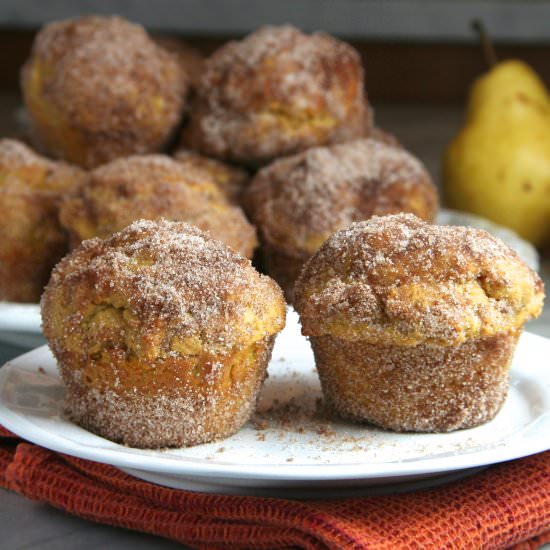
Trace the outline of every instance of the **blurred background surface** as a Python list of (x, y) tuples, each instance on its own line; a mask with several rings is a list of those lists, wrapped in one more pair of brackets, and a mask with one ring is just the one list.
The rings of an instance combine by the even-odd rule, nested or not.
[(0, 61), (0, 86), (13, 89), (17, 87), (19, 67), (27, 56), (34, 33), (44, 23), (85, 14), (117, 14), (144, 25), (151, 31), (181, 35), (207, 54), (231, 37), (239, 37), (265, 24), (292, 23), (306, 31), (323, 30), (350, 41), (361, 52), (365, 64), (369, 97), (374, 101), (459, 101), (464, 99), (473, 78), (485, 70), (485, 63), (470, 23), (475, 19), (482, 19), (498, 47), (499, 58), (520, 57), (532, 65), (546, 81), (550, 81), (550, 33), (547, 28), (550, 17), (550, 2), (543, 0), (292, 0), (159, 0), (152, 2), (141, 0), (55, 0), (44, 2), (37, 0), (5, 0), (0, 3), (0, 48), (10, 55), (3, 55)]

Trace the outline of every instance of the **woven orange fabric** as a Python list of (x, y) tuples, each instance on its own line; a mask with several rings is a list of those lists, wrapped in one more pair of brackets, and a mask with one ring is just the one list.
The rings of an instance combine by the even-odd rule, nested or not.
[(295, 501), (278, 499), (213, 495), (168, 489), (138, 480), (113, 467), (63, 455), (14, 439), (10, 433), (0, 427), (0, 484), (30, 498), (47, 502), (70, 513), (95, 521), (160, 535), (196, 548), (215, 549), (234, 548), (312, 548), (354, 549), (449, 548), (487, 549), (515, 547), (519, 550), (533, 549), (550, 540), (550, 452), (494, 466), (458, 482), (412, 493), (327, 501)]

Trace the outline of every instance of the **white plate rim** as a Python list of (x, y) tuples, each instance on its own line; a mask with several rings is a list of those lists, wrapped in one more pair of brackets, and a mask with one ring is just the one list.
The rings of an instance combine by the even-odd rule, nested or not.
[[(101, 438), (107, 445), (107, 449), (84, 445), (63, 438), (56, 431), (52, 432), (35, 425), (26, 416), (13, 411), (2, 402), (1, 395), (10, 372), (26, 361), (46, 352), (45, 345), (9, 361), (0, 371), (0, 422), (9, 430), (27, 440), (52, 450), (81, 458), (125, 468), (185, 476), (214, 476), (218, 478), (293, 481), (291, 480), (312, 481), (358, 479), (372, 479), (433, 474), (493, 464), (519, 458), (550, 449), (550, 438), (528, 437), (520, 432), (522, 444), (509, 447), (496, 444), (487, 449), (470, 451), (449, 456), (416, 460), (359, 464), (241, 464), (208, 462), (167, 455), (163, 457), (126, 452), (124, 447)], [(528, 426), (527, 432), (532, 431), (535, 424), (538, 430), (550, 434), (550, 372), (544, 370), (541, 364), (522, 365), (522, 369), (532, 370), (534, 374), (545, 376), (548, 381), (545, 388), (543, 412)], [(550, 352), (550, 340), (527, 332), (521, 336), (524, 345), (547, 346)]]

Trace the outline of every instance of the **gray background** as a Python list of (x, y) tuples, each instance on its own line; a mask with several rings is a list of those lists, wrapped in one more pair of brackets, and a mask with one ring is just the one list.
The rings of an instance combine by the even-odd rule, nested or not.
[(321, 29), (344, 37), (380, 40), (431, 41), (451, 41), (470, 42), (475, 40), (469, 24), (473, 18), (483, 18), (495, 41), (517, 43), (550, 43), (550, 2), (543, 0), (319, 0), (116, 0), (2, 0), (0, 4), (0, 27), (36, 27), (48, 21), (89, 13), (119, 14), (155, 30), (176, 31), (187, 34), (242, 34), (267, 23), (276, 24), (291, 22), (306, 30)]

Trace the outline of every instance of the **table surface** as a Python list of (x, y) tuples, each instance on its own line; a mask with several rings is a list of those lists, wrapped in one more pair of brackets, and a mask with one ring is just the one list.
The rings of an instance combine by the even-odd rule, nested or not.
[[(0, 541), (0, 550), (38, 549), (47, 550), (77, 548), (81, 550), (101, 548), (133, 549), (137, 550), (181, 548), (181, 545), (156, 537), (91, 523), (69, 515), (43, 504), (32, 502), (15, 494), (0, 489), (0, 527), (2, 534)], [(458, 106), (398, 105), (381, 105), (376, 110), (377, 124), (394, 133), (406, 147), (422, 159), (437, 183), (439, 177), (439, 164), (443, 148), (460, 126), (463, 111)], [(16, 123), (12, 115), (20, 100), (14, 95), (0, 96), (0, 130), (2, 136), (14, 135)], [(550, 338), (550, 303), (547, 303), (543, 314), (540, 319), (530, 324), (526, 329)], [(0, 359), (1, 363), (21, 352), (18, 348), (0, 344)], [(546, 259), (541, 268), (548, 289), (550, 287), (550, 260)]]

